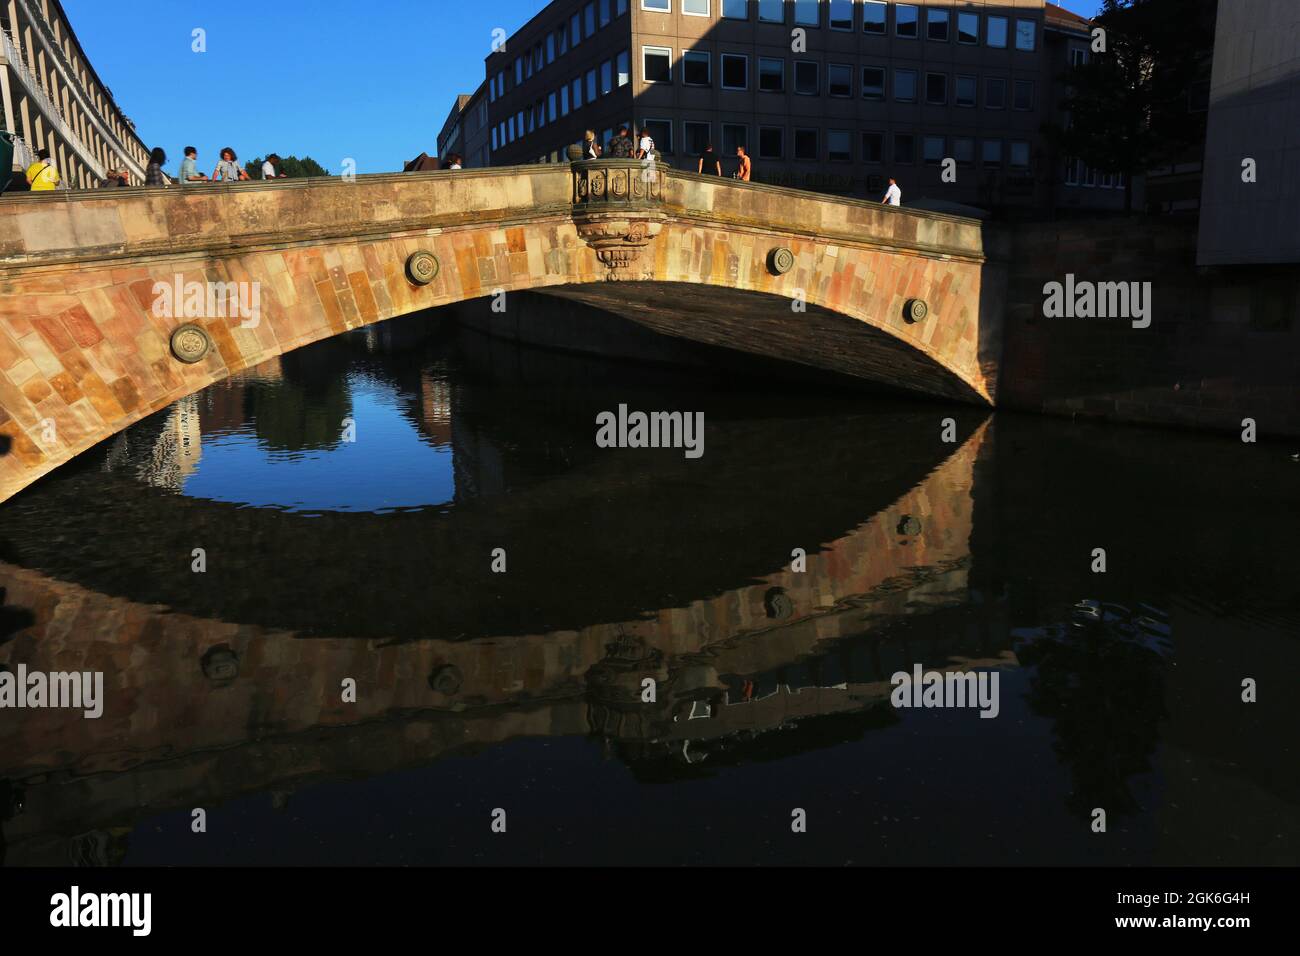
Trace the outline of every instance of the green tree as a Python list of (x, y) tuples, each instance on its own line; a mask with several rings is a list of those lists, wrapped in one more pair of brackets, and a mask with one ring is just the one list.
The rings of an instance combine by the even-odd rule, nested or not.
[(1205, 113), (1189, 111), (1191, 91), (1206, 75), (1213, 46), (1213, 0), (1103, 0), (1103, 9), (1093, 22), (1105, 31), (1105, 51), (1093, 49), (1087, 63), (1071, 67), (1062, 78), (1068, 89), (1061, 106), (1070, 118), (1066, 124), (1047, 124), (1045, 134), (1059, 149), (1100, 171), (1126, 174), (1126, 211), (1133, 211), (1132, 177), (1178, 159), (1205, 137)]
[[(279, 170), (289, 178), (326, 177), (330, 175), (329, 171), (313, 159), (309, 157), (298, 158), (292, 155), (280, 158)], [(262, 168), (265, 158), (260, 156), (245, 164), (246, 171), (252, 179), (262, 179)]]

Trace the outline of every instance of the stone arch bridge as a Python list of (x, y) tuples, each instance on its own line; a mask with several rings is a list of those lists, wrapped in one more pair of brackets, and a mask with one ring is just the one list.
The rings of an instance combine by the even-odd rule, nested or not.
[[(995, 399), (1000, 306), (987, 275), (982, 228), (977, 221), (665, 170), (648, 174), (634, 161), (606, 160), (591, 163), (299, 181), (6, 197), (0, 204), (0, 443), (0, 500), (143, 417), (232, 374), (318, 340), (401, 315), (503, 292), (535, 290), (588, 303), (672, 335), (806, 364), (933, 396), (990, 405)], [(207, 289), (242, 293), (214, 306)]]

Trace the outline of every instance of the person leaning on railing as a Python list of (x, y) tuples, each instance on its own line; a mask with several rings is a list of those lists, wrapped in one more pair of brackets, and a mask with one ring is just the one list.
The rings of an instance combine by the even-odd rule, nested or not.
[(26, 172), (26, 178), (31, 190), (35, 192), (52, 191), (58, 188), (60, 181), (59, 175), (51, 163), (49, 149), (42, 149), (37, 152), (36, 162), (29, 166)]

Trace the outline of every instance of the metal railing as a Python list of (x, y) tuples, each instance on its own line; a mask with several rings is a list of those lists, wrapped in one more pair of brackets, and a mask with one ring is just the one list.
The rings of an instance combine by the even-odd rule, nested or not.
[(0, 31), (0, 39), (3, 43), (5, 56), (22, 82), (28, 96), (36, 102), (41, 112), (60, 135), (78, 154), (87, 167), (100, 179), (104, 179), (105, 171), (102, 165), (75, 131), (64, 115), (62, 109), (48, 96), (37, 77), (23, 58), (16, 37), (7, 31)]

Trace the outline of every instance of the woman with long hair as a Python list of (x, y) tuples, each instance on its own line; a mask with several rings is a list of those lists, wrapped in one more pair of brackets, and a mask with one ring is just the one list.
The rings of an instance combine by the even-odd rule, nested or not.
[(214, 171), (212, 181), (232, 182), (250, 179), (246, 171), (238, 165), (235, 151), (229, 147), (221, 149), (220, 159)]
[(582, 149), (583, 159), (588, 160), (598, 159), (601, 154), (601, 148), (596, 138), (596, 133), (589, 129), (585, 131)]
[(145, 175), (145, 185), (149, 187), (163, 187), (167, 185), (167, 180), (162, 168), (167, 159), (165, 151), (160, 147), (154, 147), (151, 152)]

